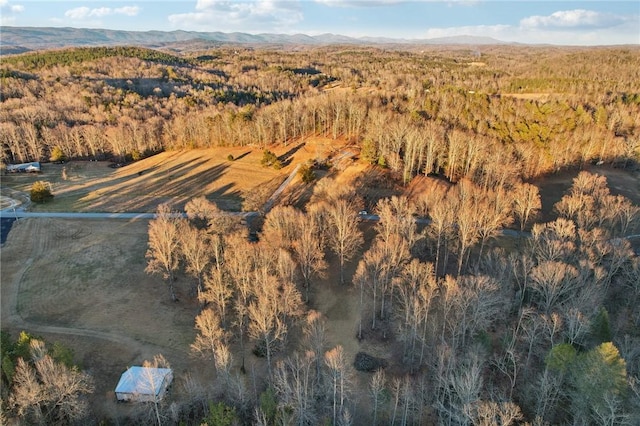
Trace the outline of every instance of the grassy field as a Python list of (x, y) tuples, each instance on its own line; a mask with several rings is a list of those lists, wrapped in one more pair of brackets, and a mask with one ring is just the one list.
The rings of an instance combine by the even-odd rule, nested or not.
[[(262, 191), (269, 195), (278, 187), (295, 165), (311, 157), (316, 153), (301, 148), (291, 154), (287, 148), (274, 149), (275, 153), (280, 156), (285, 166), (280, 170), (261, 167), (262, 150), (246, 148), (214, 148), (203, 150), (175, 151), (164, 152), (120, 168), (110, 168), (111, 162), (69, 162), (65, 164), (43, 164), (42, 174), (6, 174), (2, 180), (4, 186), (27, 192), (36, 180), (48, 181), (54, 195), (54, 202), (32, 207), (37, 211), (120, 212), (153, 212), (160, 203), (168, 203), (180, 210), (189, 199), (199, 196), (206, 196), (209, 200), (214, 201), (224, 210), (241, 211), (243, 201), (251, 192)], [(233, 161), (226, 159), (230, 154), (234, 157)]]

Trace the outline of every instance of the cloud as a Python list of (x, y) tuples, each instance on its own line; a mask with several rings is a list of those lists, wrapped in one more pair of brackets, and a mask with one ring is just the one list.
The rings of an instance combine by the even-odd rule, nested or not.
[(333, 7), (382, 7), (400, 3), (404, 0), (315, 0), (316, 3), (322, 4), (326, 6)]
[(2, 9), (2, 13), (0, 13), (0, 25), (7, 26), (15, 25), (17, 22), (17, 18), (16, 14), (22, 13), (25, 9), (24, 6), (15, 4), (10, 4), (8, 0), (0, 0), (0, 9)]
[(640, 44), (640, 37), (637, 30), (640, 26), (640, 15), (636, 14), (619, 15), (582, 9), (558, 11), (546, 16), (538, 15), (529, 16), (522, 19), (515, 25), (488, 25), (433, 28), (426, 31), (426, 38), (433, 38), (466, 35), (491, 37), (500, 41), (526, 43), (564, 45), (604, 45), (627, 44)]
[[(381, 7), (390, 6), (407, 2), (407, 0), (313, 0), (317, 3), (332, 7), (356, 8), (375, 7)], [(426, 2), (438, 2), (450, 4), (456, 4), (471, 5), (475, 4), (480, 0), (450, 0), (446, 1), (442, 0), (422, 0)]]
[(501, 41), (534, 44), (571, 45), (597, 45), (640, 44), (638, 33), (640, 16), (626, 16), (620, 24), (608, 27), (598, 26), (586, 27), (584, 24), (572, 27), (536, 27), (524, 25), (490, 25), (450, 27), (429, 29), (424, 33), (424, 38), (434, 38), (467, 35), (482, 37), (490, 37)]
[(0, 0), (0, 8), (5, 9), (12, 13), (20, 13), (24, 11), (25, 10), (24, 6), (11, 4), (10, 5), (9, 0)]
[(137, 6), (127, 6), (123, 7), (114, 9), (115, 14), (119, 14), (129, 16), (134, 16), (138, 15), (141, 9)]
[(622, 24), (626, 21), (625, 17), (616, 15), (609, 13), (605, 13), (582, 9), (575, 9), (573, 10), (558, 11), (546, 16), (536, 15), (524, 18), (520, 22), (520, 26), (524, 28), (540, 28), (559, 29), (582, 28), (606, 28)]
[(84, 20), (90, 18), (98, 18), (115, 15), (136, 16), (142, 10), (137, 6), (127, 6), (113, 9), (108, 7), (91, 8), (84, 6), (71, 9), (66, 11), (64, 15), (73, 20)]
[(290, 26), (303, 20), (303, 15), (297, 1), (260, 0), (198, 0), (194, 12), (170, 15), (167, 20), (175, 27), (193, 29), (203, 31), (241, 31), (245, 32), (278, 31), (285, 31)]

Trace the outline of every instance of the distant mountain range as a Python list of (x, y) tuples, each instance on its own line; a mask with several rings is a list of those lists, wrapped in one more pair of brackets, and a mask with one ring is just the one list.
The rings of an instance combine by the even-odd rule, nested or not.
[(20, 53), (27, 51), (60, 48), (64, 47), (130, 45), (158, 48), (167, 48), (174, 44), (182, 45), (186, 42), (199, 42), (203, 44), (290, 45), (319, 45), (342, 44), (363, 45), (386, 44), (442, 45), (467, 45), (471, 46), (505, 44), (507, 43), (488, 37), (462, 36), (427, 39), (401, 39), (370, 37), (357, 38), (332, 34), (325, 34), (314, 36), (302, 34), (261, 34), (182, 31), (129, 31), (60, 27), (21, 27), (1, 26), (0, 31), (0, 54)]

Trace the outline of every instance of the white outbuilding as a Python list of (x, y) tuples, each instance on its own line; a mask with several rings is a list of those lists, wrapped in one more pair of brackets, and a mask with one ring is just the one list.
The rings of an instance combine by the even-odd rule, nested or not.
[(167, 390), (173, 379), (173, 373), (171, 369), (167, 368), (153, 368), (149, 367), (133, 366), (123, 373), (115, 390), (117, 401), (123, 401), (146, 402), (158, 402), (163, 398)]

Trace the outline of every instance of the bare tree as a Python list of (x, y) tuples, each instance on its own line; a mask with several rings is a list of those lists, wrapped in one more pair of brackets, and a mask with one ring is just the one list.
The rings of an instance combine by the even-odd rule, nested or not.
[(241, 305), (248, 306), (250, 299), (255, 287), (254, 272), (256, 267), (258, 254), (255, 246), (248, 242), (246, 236), (241, 233), (234, 233), (225, 238), (226, 249), (225, 250), (225, 260), (224, 265), (235, 285), (234, 286)]
[(304, 333), (306, 346), (313, 352), (315, 361), (316, 373), (315, 381), (319, 383), (321, 379), (321, 363), (322, 355), (325, 350), (326, 342), (325, 329), (326, 321), (320, 312), (314, 310), (310, 310), (307, 315), (306, 322), (303, 329)]
[(313, 381), (313, 375), (314, 355), (310, 351), (303, 355), (296, 352), (292, 356), (278, 362), (271, 382), (278, 396), (281, 412), (291, 412), (296, 425), (303, 425), (314, 424), (318, 421), (315, 405), (315, 387)]
[(552, 309), (575, 291), (578, 284), (578, 272), (575, 267), (562, 262), (550, 261), (544, 261), (532, 269), (531, 274), (530, 288), (535, 292), (538, 305), (545, 313), (550, 313)]
[(309, 287), (314, 276), (323, 277), (327, 267), (327, 263), (324, 258), (324, 237), (315, 217), (311, 215), (303, 215), (299, 218), (298, 227), (299, 230), (298, 237), (292, 244), (304, 281), (305, 291), (305, 300), (309, 302)]
[(191, 345), (192, 352), (214, 361), (214, 365), (219, 373), (228, 373), (228, 369), (230, 365), (231, 357), (227, 342), (228, 338), (228, 334), (222, 327), (220, 317), (213, 309), (207, 308), (198, 315), (195, 320), (195, 327), (198, 332), (195, 341)]
[(406, 375), (401, 378), (395, 378), (392, 382), (392, 387), (391, 391), (393, 395), (394, 405), (390, 424), (395, 425), (398, 418), (400, 426), (405, 426), (411, 422), (411, 416), (415, 403), (415, 394), (413, 390), (412, 382), (410, 376)]
[(640, 206), (634, 205), (631, 201), (624, 197), (617, 195), (607, 205), (603, 206), (603, 210), (612, 214), (612, 222), (618, 225), (619, 235), (624, 236), (638, 229), (640, 225)]
[(399, 279), (394, 281), (395, 294), (400, 307), (398, 314), (401, 337), (405, 345), (404, 356), (408, 365), (412, 366), (417, 352), (416, 347), (420, 342), (420, 362), (421, 364), (426, 342), (431, 304), (437, 291), (437, 283), (433, 271), (433, 264), (420, 262), (414, 259), (405, 266)]
[(416, 224), (414, 216), (416, 209), (415, 205), (406, 197), (401, 197), (393, 196), (390, 198), (383, 198), (378, 202), (375, 210), (379, 218), (376, 228), (378, 237), (387, 242), (393, 234), (401, 237), (408, 242), (411, 248), (417, 236), (416, 231)]
[(363, 237), (361, 232), (358, 227), (359, 220), (357, 207), (355, 203), (346, 199), (338, 199), (328, 204), (326, 212), (329, 225), (328, 230), (328, 242), (330, 247), (339, 258), (340, 262), (340, 282), (344, 285), (344, 264), (352, 258), (363, 243)]
[(575, 224), (571, 221), (560, 218), (555, 221), (543, 224), (534, 224), (532, 231), (532, 237), (529, 242), (532, 255), (540, 262), (545, 261), (567, 261), (572, 260), (576, 250), (576, 244), (577, 234)]
[(369, 392), (371, 396), (373, 405), (373, 418), (372, 422), (373, 426), (376, 426), (378, 423), (378, 413), (380, 405), (383, 401), (385, 392), (385, 377), (384, 370), (378, 369), (371, 377), (369, 385)]
[(519, 406), (512, 402), (479, 401), (467, 407), (469, 419), (474, 425), (481, 426), (508, 426), (523, 419), (523, 416)]
[(205, 277), (204, 282), (204, 287), (203, 291), (199, 296), (199, 300), (206, 305), (211, 305), (219, 315), (223, 324), (226, 324), (227, 318), (227, 308), (231, 303), (233, 296), (233, 289), (228, 276), (223, 269), (216, 266), (214, 266)]
[(333, 418), (332, 424), (336, 426), (340, 424), (339, 419), (344, 419), (350, 384), (350, 380), (348, 372), (348, 367), (342, 346), (339, 345), (325, 353), (324, 359), (329, 371), (328, 373), (331, 387), (331, 395)]
[(542, 206), (539, 193), (539, 189), (534, 185), (527, 183), (520, 183), (515, 186), (512, 194), (513, 204), (513, 211), (517, 219), (520, 226), (520, 230), (523, 231), (528, 223), (535, 219)]
[(439, 373), (437, 377), (441, 394), (436, 403), (436, 408), (439, 413), (441, 422), (453, 422), (459, 424), (465, 424), (468, 418), (466, 408), (474, 404), (479, 400), (480, 392), (482, 388), (482, 377), (481, 372), (483, 363), (479, 356), (475, 351), (470, 351), (461, 361), (451, 360), (455, 363), (451, 366), (452, 368), (445, 369), (449, 372), (444, 377)]
[(470, 249), (479, 240), (479, 226), (478, 219), (481, 215), (480, 211), (482, 207), (479, 198), (479, 189), (469, 181), (463, 178), (455, 188), (454, 195), (458, 198), (460, 203), (455, 213), (455, 232), (457, 239), (459, 251), (458, 252), (458, 259), (457, 276), (461, 274), (463, 265)]
[(478, 256), (479, 262), (482, 257), (484, 248), (488, 240), (496, 237), (502, 229), (510, 225), (513, 221), (511, 214), (511, 198), (503, 188), (498, 188), (494, 190), (486, 190), (482, 196), (478, 210), (478, 234), (481, 241)]
[(277, 247), (289, 248), (299, 237), (299, 229), (297, 225), (301, 219), (302, 213), (298, 210), (291, 206), (275, 206), (266, 216), (262, 234), (262, 240)]
[(158, 396), (161, 389), (157, 389), (158, 382), (155, 369), (162, 368), (170, 368), (170, 364), (162, 354), (157, 354), (151, 361), (145, 360), (142, 366), (145, 367), (144, 374), (142, 378), (141, 388), (143, 389), (153, 396), (152, 402), (156, 419), (158, 426), (162, 425), (162, 417), (160, 411), (160, 399)]
[(500, 313), (504, 308), (504, 300), (498, 284), (495, 280), (487, 276), (462, 276), (458, 281), (458, 291), (454, 300), (455, 308), (459, 315), (454, 316), (457, 320), (453, 328), (454, 332), (454, 336), (459, 335), (461, 339), (461, 347), (465, 347), (466, 339), (468, 335), (472, 335), (481, 330), (486, 330), (498, 317)]
[(210, 252), (210, 237), (206, 232), (193, 226), (187, 222), (182, 222), (179, 232), (180, 250), (185, 261), (186, 267), (186, 271), (197, 279), (197, 290), (198, 298), (200, 298), (200, 293), (204, 290), (203, 281), (203, 275), (211, 260)]
[(442, 274), (445, 274), (448, 262), (449, 244), (453, 234), (455, 216), (451, 213), (458, 209), (457, 205), (458, 201), (456, 197), (447, 196), (448, 192), (444, 191), (436, 191), (427, 203), (430, 205), (428, 212), (431, 219), (431, 223), (426, 232), (435, 240), (435, 246), (436, 250), (434, 264), (434, 273), (438, 276), (440, 275), (439, 271), (442, 270)]
[(177, 268), (179, 263), (180, 226), (179, 225), (179, 220), (167, 204), (162, 204), (158, 206), (156, 217), (149, 222), (149, 247), (146, 254), (148, 261), (146, 272), (151, 273), (160, 273), (168, 283), (172, 301), (177, 301), (174, 286), (174, 272)]
[(249, 325), (249, 335), (260, 343), (264, 348), (270, 375), (271, 375), (271, 362), (274, 346), (285, 338), (287, 331), (287, 327), (285, 323), (278, 314), (277, 307), (273, 305), (279, 301), (270, 300), (264, 297), (258, 297), (255, 301), (251, 302), (248, 307)]
[[(605, 222), (609, 221), (612, 229), (616, 218), (622, 217), (616, 213), (615, 207), (622, 207), (624, 204), (624, 197), (618, 198), (610, 195), (606, 178), (597, 174), (593, 174), (583, 171), (574, 178), (572, 186), (569, 191), (554, 207), (561, 217), (575, 221), (578, 227), (584, 229), (589, 230), (595, 227), (602, 227)], [(617, 211), (624, 211), (623, 209)]]
[(93, 378), (76, 367), (69, 367), (56, 361), (48, 354), (43, 342), (33, 339), (30, 343), (32, 364), (22, 358), (18, 358), (13, 380), (13, 385), (9, 400), (10, 406), (14, 407), (17, 414), (27, 422), (35, 422), (43, 424), (54, 424), (71, 423), (82, 420), (88, 413), (89, 407), (85, 397), (94, 391)]
[(572, 307), (565, 311), (563, 316), (564, 318), (563, 323), (566, 325), (563, 331), (564, 336), (567, 342), (573, 345), (580, 345), (582, 342), (584, 337), (589, 333), (590, 324), (589, 320), (578, 308)]
[(377, 243), (374, 247), (366, 252), (359, 263), (353, 280), (355, 284), (359, 286), (360, 290), (360, 302), (361, 314), (359, 336), (362, 337), (362, 317), (364, 314), (364, 299), (365, 289), (370, 292), (372, 299), (372, 309), (373, 307), (371, 328), (375, 329), (376, 325), (377, 309), (377, 303), (382, 283), (386, 278), (385, 268), (387, 267), (387, 259), (385, 259), (381, 243)]

